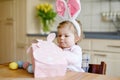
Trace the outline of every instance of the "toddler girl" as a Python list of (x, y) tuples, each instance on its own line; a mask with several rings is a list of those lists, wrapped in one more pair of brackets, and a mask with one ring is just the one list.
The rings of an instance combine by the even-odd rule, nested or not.
[(68, 63), (68, 68), (67, 66), (68, 70), (80, 72), (84, 72), (82, 68), (81, 69), (82, 59), (82, 51), (80, 47), (80, 45), (79, 47), (76, 43), (81, 39), (81, 36), (80, 35), (82, 32), (80, 31), (81, 29), (79, 31), (81, 32), (79, 35), (78, 33), (78, 30), (77, 30), (74, 25), (71, 21), (64, 21), (60, 23), (57, 29), (58, 31), (57, 36), (57, 40), (59, 47), (60, 47), (62, 48), (64, 52), (63, 54), (65, 57)]

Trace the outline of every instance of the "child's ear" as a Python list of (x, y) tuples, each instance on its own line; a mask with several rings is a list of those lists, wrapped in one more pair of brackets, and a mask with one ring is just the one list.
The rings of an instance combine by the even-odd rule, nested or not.
[(78, 36), (76, 36), (75, 41), (76, 44), (80, 39), (80, 37)]

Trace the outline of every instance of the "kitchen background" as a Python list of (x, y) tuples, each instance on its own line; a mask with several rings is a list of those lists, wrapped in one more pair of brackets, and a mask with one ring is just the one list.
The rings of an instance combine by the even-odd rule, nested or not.
[[(83, 26), (83, 31), (92, 32), (113, 32), (117, 31), (117, 30), (114, 24), (113, 23), (112, 19), (115, 20), (118, 15), (120, 19), (120, 1), (118, 0), (81, 0), (81, 12), (78, 18), (78, 20), (80, 20)], [(30, 2), (32, 3), (28, 5), (30, 5), (29, 8), (29, 12), (30, 14), (28, 15), (33, 17), (29, 17), (29, 19), (30, 23), (28, 24), (27, 31), (29, 33), (33, 33), (40, 32), (37, 30), (40, 30), (35, 28), (38, 26), (40, 25), (37, 25), (36, 27), (37, 22), (34, 21), (35, 19), (34, 20), (35, 16), (35, 10), (34, 12), (35, 8), (34, 7), (39, 3), (41, 2), (42, 3), (47, 1), (48, 2), (53, 4), (55, 9), (55, 0), (43, 0), (39, 1), (41, 0), (37, 0), (32, 2)], [(61, 20), (57, 17), (52, 30), (55, 31), (56, 29), (56, 27), (60, 21)], [(34, 10), (31, 10), (32, 9)]]
[[(82, 22), (83, 24), (83, 30), (86, 31), (92, 31), (93, 33), (93, 31), (97, 32), (95, 31), (106, 32), (111, 32), (116, 31), (116, 29), (112, 22), (106, 21), (102, 19), (105, 17), (106, 15), (106, 17), (110, 17), (114, 18), (114, 15), (115, 17), (118, 13), (120, 17), (120, 1), (116, 0), (81, 0), (82, 8), (81, 14), (79, 18)], [(105, 16), (103, 15), (104, 13), (105, 15)], [(117, 14), (114, 14), (115, 13)], [(108, 16), (107, 15), (108, 13)]]
[[(106, 75), (113, 76), (120, 76), (120, 72), (119, 68), (120, 64), (120, 35), (118, 34), (109, 33), (112, 32), (116, 32), (117, 30), (114, 24), (116, 24), (120, 27), (120, 0), (81, 0), (81, 5), (82, 9), (80, 14), (78, 18), (81, 22), (83, 26), (82, 28), (84, 32), (90, 32), (87, 34), (85, 33), (85, 37), (79, 44), (82, 48), (83, 49), (83, 53), (86, 54), (90, 55), (90, 63), (99, 63), (104, 60), (107, 64), (107, 68)], [(0, 0), (0, 48), (0, 64), (2, 64), (8, 62), (21, 60), (26, 61), (30, 61), (30, 59), (29, 54), (26, 54), (26, 50), (30, 44), (33, 39), (38, 39), (36, 38), (44, 39), (47, 37), (46, 36), (40, 34), (40, 30), (39, 28), (40, 26), (37, 18), (36, 17), (36, 12), (35, 8), (39, 3), (48, 2), (54, 5), (55, 7), (55, 1), (57, 0)], [(57, 26), (60, 21), (59, 17), (56, 17), (56, 20), (54, 24), (53, 23), (52, 31), (56, 31)], [(99, 35), (95, 35), (98, 33), (94, 33), (90, 36), (91, 35), (87, 35), (92, 33), (93, 32), (100, 32), (101, 36)], [(113, 25), (113, 21), (115, 21), (114, 23)], [(109, 32), (106, 34), (104, 33)]]

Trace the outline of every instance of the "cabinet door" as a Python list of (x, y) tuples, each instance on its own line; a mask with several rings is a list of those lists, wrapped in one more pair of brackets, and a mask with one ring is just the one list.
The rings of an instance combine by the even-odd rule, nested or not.
[(91, 45), (92, 43), (92, 50), (96, 51), (100, 51), (111, 52), (115, 52), (116, 54), (116, 52), (119, 53), (120, 53), (120, 40), (107, 40), (97, 39), (93, 39)]
[(107, 65), (106, 71), (106, 75), (111, 76), (120, 76), (120, 69), (119, 71), (120, 63), (120, 54), (118, 53), (114, 53), (100, 52), (92, 52), (92, 63), (100, 64), (101, 61), (105, 61)]
[(15, 46), (15, 36), (14, 38), (15, 34), (14, 20), (13, 13), (13, 0), (1, 0), (0, 3), (0, 12), (1, 10), (0, 15), (0, 63), (3, 63), (13, 61), (15, 56), (14, 57), (15, 52), (15, 48), (14, 50)]
[(78, 43), (81, 47), (82, 49), (86, 51), (90, 51), (91, 49), (91, 40), (89, 39), (84, 39)]
[(104, 53), (100, 52), (102, 53), (98, 52), (92, 52), (91, 57), (91, 63), (96, 64), (100, 64), (102, 60), (103, 61), (106, 61), (107, 57), (107, 55), (103, 52)]

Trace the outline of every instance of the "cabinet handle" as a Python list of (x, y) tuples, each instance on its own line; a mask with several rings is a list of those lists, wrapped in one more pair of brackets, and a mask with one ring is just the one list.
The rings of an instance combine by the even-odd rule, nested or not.
[(108, 56), (105, 54), (95, 54), (93, 55), (100, 56)]
[(120, 46), (112, 45), (108, 45), (108, 47), (119, 48), (120, 48)]
[(13, 21), (13, 18), (6, 18), (7, 21)]
[(25, 43), (17, 43), (17, 47), (20, 48), (25, 48), (27, 44)]

